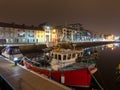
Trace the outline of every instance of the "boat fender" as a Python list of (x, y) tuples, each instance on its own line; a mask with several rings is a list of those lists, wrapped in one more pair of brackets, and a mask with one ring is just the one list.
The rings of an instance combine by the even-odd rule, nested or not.
[(64, 75), (61, 75), (61, 83), (64, 84), (65, 83), (65, 79)]
[(97, 68), (92, 68), (90, 71), (91, 74), (94, 74), (97, 70)]

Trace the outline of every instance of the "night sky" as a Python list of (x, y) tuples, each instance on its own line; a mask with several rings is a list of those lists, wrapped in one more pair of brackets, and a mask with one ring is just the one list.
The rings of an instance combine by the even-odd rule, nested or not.
[(34, 25), (36, 26), (40, 24), (40, 23), (47, 22), (51, 25), (55, 25), (54, 26), (58, 25), (62, 25), (74, 23), (81, 23), (85, 29), (99, 33), (111, 34), (120, 35), (120, 0), (0, 0), (0, 22), (5, 22), (10, 23), (15, 22), (13, 23), (19, 24)]

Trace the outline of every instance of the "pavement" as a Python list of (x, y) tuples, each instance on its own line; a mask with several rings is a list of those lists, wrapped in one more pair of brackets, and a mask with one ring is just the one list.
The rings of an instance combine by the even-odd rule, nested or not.
[(71, 89), (65, 86), (58, 83), (47, 78), (46, 77), (36, 73), (27, 69), (26, 69), (23, 67), (19, 65), (15, 66), (14, 63), (9, 60), (4, 58), (1, 55), (0, 58), (0, 76), (15, 90), (71, 90)]

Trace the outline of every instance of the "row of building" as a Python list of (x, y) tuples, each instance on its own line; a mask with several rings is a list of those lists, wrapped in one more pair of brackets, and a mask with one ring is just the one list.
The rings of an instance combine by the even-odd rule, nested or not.
[(99, 35), (94, 34), (88, 30), (84, 29), (81, 24), (78, 23), (74, 24), (70, 24), (63, 26), (63, 25), (61, 26), (53, 27), (45, 23), (44, 24), (40, 24), (38, 27), (32, 26), (34, 25), (28, 26), (24, 25), (26, 24), (20, 25), (13, 23), (6, 23), (0, 22), (0, 43), (36, 43), (40, 44), (38, 43), (54, 42), (66, 41), (73, 42), (88, 41), (101, 40), (106, 39), (107, 41), (108, 37), (111, 37), (112, 40), (114, 37), (110, 35), (103, 35), (97, 36)]

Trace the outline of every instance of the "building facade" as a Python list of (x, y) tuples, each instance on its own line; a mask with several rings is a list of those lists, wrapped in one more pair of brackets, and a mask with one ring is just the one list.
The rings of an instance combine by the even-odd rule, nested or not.
[[(42, 29), (38, 27), (34, 27), (33, 25), (31, 26), (27, 26), (23, 24), (24, 25), (19, 25), (12, 23), (11, 24), (7, 23), (1, 23), (0, 21), (0, 43), (23, 43), (38, 44), (50, 42), (59, 42), (64, 41), (73, 42), (90, 41), (103, 40), (101, 36), (99, 37), (98, 38), (98, 34), (94, 34), (88, 30), (85, 30), (82, 26), (82, 25), (78, 23), (74, 24), (69, 24), (65, 26), (59, 26), (55, 28), (52, 27), (48, 25), (43, 25), (43, 29)], [(109, 35), (105, 37), (107, 38), (103, 37), (105, 41), (106, 40), (113, 40), (115, 36)]]
[(45, 43), (45, 36), (44, 38), (45, 34), (45, 31), (43, 30), (37, 30), (39, 29), (35, 30), (35, 37), (36, 35), (35, 39), (36, 37), (36, 42), (37, 44), (41, 43)]

